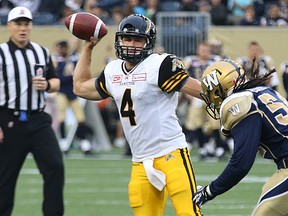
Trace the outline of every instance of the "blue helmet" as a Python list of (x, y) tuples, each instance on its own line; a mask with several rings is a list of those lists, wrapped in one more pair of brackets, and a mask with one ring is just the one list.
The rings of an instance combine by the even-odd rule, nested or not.
[[(154, 24), (151, 20), (144, 16), (139, 14), (133, 14), (123, 19), (119, 26), (118, 30), (115, 37), (115, 44), (116, 54), (118, 58), (128, 61), (128, 62), (137, 63), (144, 59), (152, 53), (155, 45), (156, 37), (156, 28)], [(122, 40), (124, 36), (132, 36), (145, 37), (147, 41), (143, 48), (139, 47), (123, 46)], [(131, 52), (132, 49), (135, 52)]]

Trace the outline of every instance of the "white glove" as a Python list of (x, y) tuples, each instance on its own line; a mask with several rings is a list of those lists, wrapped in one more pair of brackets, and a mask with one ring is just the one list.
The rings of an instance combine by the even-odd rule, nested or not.
[(166, 178), (165, 174), (161, 171), (160, 170), (156, 170), (153, 166), (153, 159), (146, 159), (148, 160), (143, 161), (144, 168), (146, 172), (147, 177), (149, 181), (154, 187), (160, 191), (162, 191), (166, 184)]

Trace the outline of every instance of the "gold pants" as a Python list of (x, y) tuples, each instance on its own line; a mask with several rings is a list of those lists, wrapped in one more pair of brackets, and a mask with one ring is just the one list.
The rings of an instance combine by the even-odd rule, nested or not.
[(285, 169), (281, 169), (274, 173), (271, 177), (264, 185), (262, 189), (262, 192), (259, 201), (252, 214), (254, 216), (287, 216), (288, 214), (288, 170), (287, 168)]
[(66, 96), (64, 94), (60, 93), (58, 93), (57, 96), (57, 100), (58, 116), (60, 122), (64, 122), (65, 121), (67, 108), (71, 108), (75, 117), (77, 121), (77, 123), (81, 123), (85, 121), (85, 116), (84, 111), (80, 102), (78, 98), (77, 98), (73, 100), (68, 100)]
[(192, 201), (192, 197), (196, 190), (196, 183), (192, 165), (190, 159), (190, 154), (187, 148), (184, 149), (178, 149), (164, 156), (154, 159), (154, 168), (165, 173), (166, 179), (166, 185), (162, 191), (157, 190), (148, 180), (143, 164), (138, 162), (133, 162), (132, 167), (131, 179), (129, 185), (129, 197), (130, 205), (134, 212), (134, 216), (163, 216), (168, 196), (170, 197), (177, 216), (198, 216), (202, 215), (200, 209)]

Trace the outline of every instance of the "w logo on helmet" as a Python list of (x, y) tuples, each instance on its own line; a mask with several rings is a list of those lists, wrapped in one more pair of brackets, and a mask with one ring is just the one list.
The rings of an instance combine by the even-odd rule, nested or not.
[(202, 81), (205, 86), (206, 86), (209, 91), (212, 91), (213, 90), (213, 86), (212, 84), (216, 85), (215, 86), (219, 85), (219, 81), (217, 75), (218, 71), (216, 69), (214, 70), (205, 77), (204, 77)]

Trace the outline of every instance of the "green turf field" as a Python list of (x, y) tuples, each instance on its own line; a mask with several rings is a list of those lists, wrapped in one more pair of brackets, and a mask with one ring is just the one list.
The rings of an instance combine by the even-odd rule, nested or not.
[[(86, 158), (79, 152), (72, 153), (72, 155), (65, 158), (66, 175), (65, 196), (65, 216), (126, 216), (133, 215), (128, 204), (127, 189), (130, 175), (131, 159), (122, 157), (122, 151), (115, 150), (109, 153), (98, 153), (94, 158)], [(204, 205), (203, 210), (204, 215), (217, 216), (246, 216), (250, 214), (258, 199), (262, 186), (269, 176), (276, 170), (276, 166), (271, 162), (257, 157), (256, 163), (246, 178), (229, 192)], [(13, 216), (41, 216), (42, 188), (42, 180), (32, 158), (29, 156), (25, 163), (19, 178), (17, 187), (15, 205)], [(225, 166), (226, 162), (196, 162), (197, 156), (194, 156), (192, 151), (192, 160), (198, 183), (203, 185), (208, 183), (220, 173)], [(173, 216), (175, 214), (170, 201), (169, 201), (166, 209), (165, 216)]]

